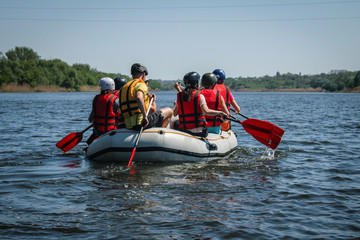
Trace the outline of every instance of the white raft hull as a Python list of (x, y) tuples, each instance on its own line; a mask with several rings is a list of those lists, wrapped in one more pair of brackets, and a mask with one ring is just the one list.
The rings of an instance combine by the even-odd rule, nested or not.
[[(237, 140), (235, 135), (231, 130), (227, 132), (223, 132), (219, 135), (210, 133), (206, 139), (194, 136), (184, 132), (167, 128), (151, 128), (143, 131), (139, 142), (137, 146), (133, 162), (154, 162), (158, 163), (179, 162), (194, 162), (210, 160), (222, 158), (228, 155), (237, 148)], [(124, 129), (118, 129), (107, 133), (97, 138), (94, 142), (90, 144), (87, 150), (86, 157), (90, 160), (101, 162), (128, 162), (131, 156), (138, 133), (135, 131)]]

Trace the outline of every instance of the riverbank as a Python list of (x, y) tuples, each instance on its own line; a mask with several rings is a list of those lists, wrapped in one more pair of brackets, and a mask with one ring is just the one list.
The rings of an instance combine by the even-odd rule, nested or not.
[[(235, 90), (238, 92), (326, 92), (324, 89), (320, 88), (300, 88), (284, 89), (280, 89), (274, 88), (276, 89), (247, 89)], [(338, 93), (360, 93), (360, 87), (358, 87), (351, 89), (345, 88), (341, 91), (338, 91)]]
[[(75, 90), (68, 89), (56, 86), (46, 86), (40, 85), (33, 88), (29, 85), (18, 85), (10, 84), (1, 87), (0, 92), (75, 92)], [(247, 89), (235, 90), (238, 92), (327, 92), (320, 88), (294, 88), (290, 89)], [(97, 86), (92, 86), (86, 85), (79, 87), (80, 92), (97, 92), (101, 89)], [(360, 86), (355, 88), (351, 89), (344, 88), (340, 93), (360, 93)]]
[[(34, 87), (34, 88), (29, 85), (21, 85), (10, 84), (3, 86), (0, 88), (0, 92), (75, 92), (75, 90), (67, 89), (62, 87), (56, 86), (45, 86), (41, 85)], [(86, 85), (84, 86), (80, 86), (80, 92), (96, 92), (101, 90), (98, 86), (90, 86)]]
[(326, 92), (321, 88), (300, 88), (284, 89), (280, 89), (276, 88), (274, 89), (245, 89), (235, 90), (238, 92)]

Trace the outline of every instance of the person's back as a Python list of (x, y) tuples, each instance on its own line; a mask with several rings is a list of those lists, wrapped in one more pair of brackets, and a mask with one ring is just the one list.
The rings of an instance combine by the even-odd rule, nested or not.
[(112, 130), (117, 129), (116, 118), (118, 114), (113, 112), (113, 106), (114, 102), (117, 98), (116, 95), (110, 92), (103, 92), (94, 97), (93, 103), (94, 115), (94, 119), (93, 124), (94, 128), (98, 130), (103, 132), (107, 132)]
[[(201, 80), (201, 84), (203, 88), (201, 92), (205, 99), (207, 104), (208, 108), (214, 110), (222, 110), (221, 107), (221, 98), (220, 91), (213, 89), (216, 84), (216, 76), (212, 73), (206, 73), (202, 76)], [(221, 119), (215, 116), (206, 116), (206, 126), (209, 128), (215, 127), (219, 126), (221, 123)]]
[[(205, 98), (198, 89), (199, 89), (199, 85), (200, 75), (196, 72), (190, 72), (185, 75), (183, 80), (185, 85), (185, 89), (177, 94), (177, 101), (175, 102), (174, 111), (173, 110), (174, 116), (179, 115), (179, 129), (187, 131), (195, 135), (203, 137), (207, 137), (208, 131), (206, 124), (205, 115), (212, 116), (218, 116), (222, 118), (228, 116), (228, 114), (221, 111), (209, 109), (206, 102)], [(177, 129), (175, 122), (173, 128)], [(177, 85), (174, 85), (175, 89), (177, 89)]]
[[(201, 81), (201, 85), (204, 87), (201, 91), (201, 92), (205, 99), (208, 107), (210, 109), (218, 111), (222, 111), (228, 114), (230, 114), (229, 113), (224, 100), (220, 93), (220, 91), (213, 88), (217, 84), (217, 80), (216, 76), (212, 73), (205, 73), (202, 77)], [(211, 116), (207, 115), (206, 118), (206, 124), (209, 133), (215, 133), (220, 134), (221, 130), (220, 125), (222, 124), (222, 120), (219, 117), (215, 116)]]
[[(125, 122), (126, 128), (136, 130), (140, 130), (142, 125), (144, 128), (159, 127), (166, 127), (169, 122), (172, 115), (172, 110), (169, 108), (164, 108), (157, 110), (156, 102), (156, 98), (155, 94), (151, 94), (154, 99), (150, 107), (150, 96), (148, 90), (148, 80), (145, 78), (148, 74), (148, 70), (144, 65), (139, 63), (134, 63), (131, 68), (131, 73), (133, 80), (128, 82), (124, 85), (120, 91), (119, 97), (120, 101), (121, 112)], [(150, 112), (147, 116), (146, 113), (148, 108), (150, 108)]]
[(100, 79), (99, 84), (101, 88), (100, 94), (96, 95), (93, 100), (92, 105), (92, 110), (89, 116), (89, 122), (93, 122), (93, 129), (94, 127), (93, 133), (86, 142), (89, 144), (97, 137), (107, 132), (112, 130), (117, 129), (117, 120), (119, 113), (118, 114), (119, 105), (117, 96), (113, 92), (115, 87), (114, 80), (108, 77)]
[[(226, 105), (228, 109), (229, 112), (232, 105), (234, 108), (235, 113), (239, 113), (240, 112), (240, 108), (237, 103), (232, 94), (229, 87), (223, 84), (226, 78), (226, 73), (221, 69), (215, 69), (213, 72), (217, 78), (217, 83), (214, 88), (215, 89), (220, 91), (220, 93), (224, 99)], [(230, 123), (231, 122), (226, 122), (221, 125), (222, 130), (225, 131), (229, 130), (231, 128)]]
[[(177, 103), (179, 107), (178, 109), (179, 121), (179, 128), (183, 130), (190, 130), (205, 127), (205, 117), (200, 107), (200, 90), (193, 88), (189, 88), (177, 94)], [(190, 96), (185, 96), (188, 94)], [(188, 93), (185, 91), (189, 91)]]
[(218, 90), (220, 93), (220, 94), (224, 99), (225, 103), (228, 108), (229, 111), (230, 109), (230, 95), (231, 93), (229, 87), (224, 85), (225, 84), (217, 84), (214, 86), (214, 90)]
[(148, 93), (148, 89), (144, 81), (140, 79), (135, 78), (124, 85), (120, 91), (119, 98), (120, 102), (120, 106), (121, 112), (125, 122), (126, 128), (131, 129), (137, 126), (141, 125), (143, 118), (142, 112), (139, 106), (137, 98), (137, 92), (140, 91), (143, 93), (143, 100), (145, 111), (147, 110), (149, 106)]

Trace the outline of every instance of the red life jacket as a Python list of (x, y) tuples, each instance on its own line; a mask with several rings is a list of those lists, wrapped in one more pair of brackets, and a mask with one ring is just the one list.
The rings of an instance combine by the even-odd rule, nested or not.
[(206, 127), (205, 121), (205, 117), (200, 107), (200, 95), (199, 97), (200, 91), (198, 90), (194, 90), (191, 95), (190, 100), (191, 101), (185, 102), (184, 103), (183, 97), (184, 93), (182, 92), (178, 93), (177, 96), (177, 102), (179, 109), (178, 108), (179, 122), (179, 128), (184, 130), (193, 129), (202, 126)]
[(229, 87), (224, 85), (225, 84), (216, 84), (214, 88), (214, 90), (219, 90), (221, 95), (222, 96), (223, 96), (225, 103), (228, 108), (229, 112), (230, 110), (230, 103), (231, 105), (230, 98), (230, 91)]
[[(207, 89), (203, 89), (202, 88), (201, 93), (205, 98), (208, 108), (214, 110), (221, 110), (220, 97), (220, 91), (218, 90)], [(219, 117), (205, 115), (206, 121), (206, 126), (209, 127), (215, 127), (220, 125), (221, 123), (221, 121)]]
[(115, 94), (100, 94), (96, 96), (95, 97), (93, 101), (94, 122), (93, 124), (94, 128), (100, 131), (107, 132), (117, 128), (117, 121), (116, 121), (118, 114), (113, 112), (113, 106), (114, 102), (117, 98)]

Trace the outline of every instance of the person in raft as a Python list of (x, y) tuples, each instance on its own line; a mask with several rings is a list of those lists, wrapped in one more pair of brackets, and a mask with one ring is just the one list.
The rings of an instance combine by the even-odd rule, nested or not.
[[(146, 77), (148, 74), (148, 70), (144, 65), (139, 63), (134, 63), (131, 68), (131, 73), (133, 80), (129, 81), (121, 88), (119, 96), (120, 106), (121, 113), (124, 118), (126, 128), (136, 130), (140, 130), (142, 125), (145, 129), (155, 127), (166, 127), (170, 121), (172, 114), (172, 109), (167, 107), (157, 110), (156, 102), (156, 98), (155, 94), (150, 96), (148, 88), (148, 81)], [(150, 100), (151, 97), (154, 97), (153, 104), (149, 106)], [(150, 107), (150, 111), (148, 116), (146, 116), (146, 111)]]
[[(214, 88), (215, 90), (219, 90), (224, 99), (229, 111), (230, 111), (230, 106), (231, 104), (234, 108), (236, 114), (240, 112), (240, 108), (238, 104), (236, 102), (231, 92), (229, 87), (224, 85), (224, 82), (226, 78), (226, 76), (225, 72), (221, 69), (215, 69), (213, 72), (217, 78), (217, 83)], [(221, 129), (224, 131), (226, 131), (230, 129), (231, 127), (230, 122), (223, 122), (221, 125)]]
[[(115, 89), (114, 93), (118, 98), (119, 96), (120, 90), (127, 82), (127, 81), (123, 76), (119, 76), (114, 79), (115, 85)], [(120, 107), (118, 111), (119, 113), (116, 120), (117, 122), (118, 128), (125, 128), (125, 124), (123, 116), (121, 114)]]
[[(177, 94), (177, 100), (174, 104), (174, 110), (173, 112), (174, 116), (179, 115), (178, 123), (174, 123), (174, 128), (177, 129), (192, 133), (194, 135), (205, 137), (207, 136), (208, 132), (206, 125), (205, 115), (212, 116), (218, 116), (222, 118), (226, 117), (229, 115), (221, 111), (209, 109), (206, 102), (204, 95), (200, 93), (199, 89), (199, 85), (200, 75), (196, 72), (189, 72), (184, 76), (183, 81), (185, 85), (185, 89)], [(175, 84), (175, 89), (177, 88)]]
[(89, 116), (88, 120), (93, 123), (93, 133), (87, 141), (88, 145), (96, 138), (105, 133), (112, 130), (117, 129), (117, 122), (116, 120), (119, 114), (118, 110), (119, 108), (119, 101), (117, 97), (114, 93), (115, 88), (115, 84), (113, 79), (109, 77), (105, 77), (100, 79), (99, 84), (101, 90), (100, 94), (96, 95), (93, 100), (92, 105), (92, 110)]
[[(202, 76), (201, 80), (201, 84), (203, 88), (200, 92), (205, 98), (208, 108), (213, 110), (222, 111), (228, 115), (230, 115), (230, 114), (226, 105), (224, 99), (221, 95), (219, 90), (214, 90), (214, 86), (216, 85), (217, 81), (217, 77), (212, 73), (206, 73)], [(205, 117), (206, 121), (206, 126), (208, 130), (209, 133), (213, 133), (220, 134), (221, 132), (221, 125), (223, 121), (218, 117), (216, 116), (210, 116), (206, 115)]]
[(127, 81), (123, 76), (119, 76), (114, 79), (115, 85), (115, 89), (114, 94), (117, 96), (119, 96), (120, 89), (127, 83)]

